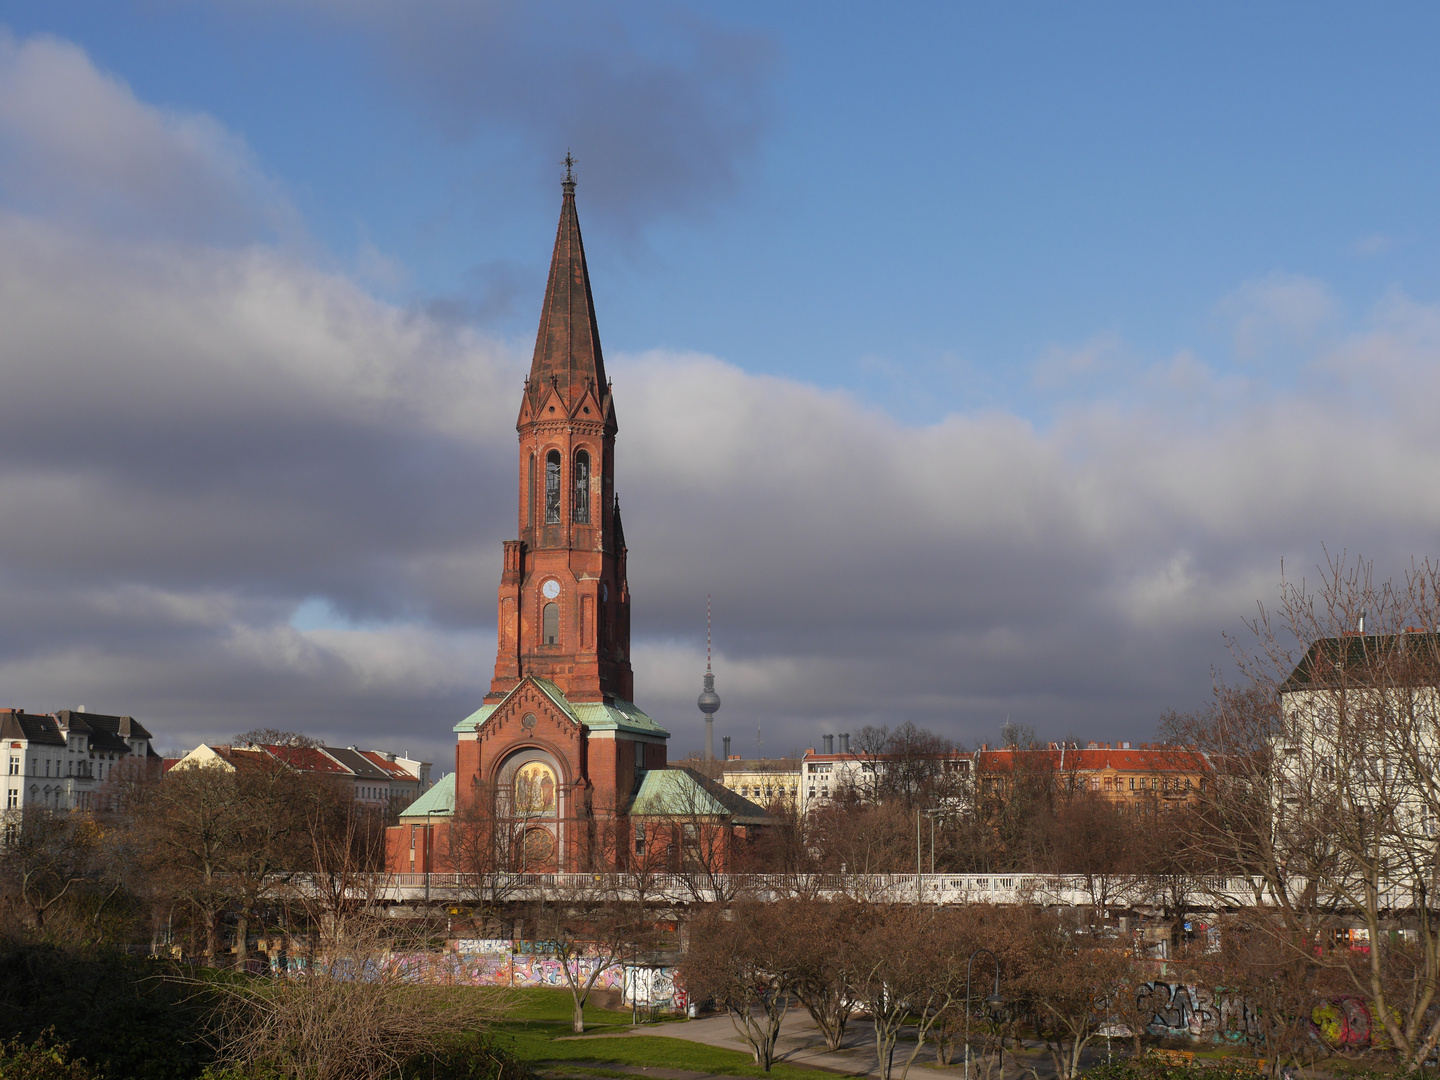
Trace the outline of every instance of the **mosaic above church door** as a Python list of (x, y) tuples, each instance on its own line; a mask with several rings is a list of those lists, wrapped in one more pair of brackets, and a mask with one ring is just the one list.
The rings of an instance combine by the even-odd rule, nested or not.
[(514, 803), (516, 814), (524, 816), (553, 816), (556, 810), (557, 783), (554, 771), (542, 761), (532, 761), (521, 766), (515, 774)]

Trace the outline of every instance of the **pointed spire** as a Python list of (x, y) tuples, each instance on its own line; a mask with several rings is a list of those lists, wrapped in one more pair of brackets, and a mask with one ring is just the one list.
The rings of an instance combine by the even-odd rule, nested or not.
[(589, 387), (608, 388), (575, 200), (574, 160), (567, 152), (562, 207), (529, 378), (529, 388), (538, 394), (553, 386), (569, 406)]

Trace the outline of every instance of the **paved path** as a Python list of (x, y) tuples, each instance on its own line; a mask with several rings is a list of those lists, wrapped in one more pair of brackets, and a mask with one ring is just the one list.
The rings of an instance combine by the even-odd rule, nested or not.
[[(776, 1061), (799, 1066), (825, 1069), (852, 1076), (879, 1076), (874, 1047), (873, 1025), (868, 1019), (853, 1018), (848, 1026), (842, 1046), (837, 1052), (828, 1050), (816, 1025), (805, 1010), (797, 1007), (790, 1010), (783, 1023), (776, 1048)], [(624, 1037), (630, 1034), (668, 1036), (752, 1054), (750, 1046), (736, 1030), (726, 1013), (684, 1021), (640, 1026), (631, 1032), (601, 1034), (595, 1038)], [(912, 1077), (962, 1079), (965, 1073), (960, 1065), (943, 1067), (936, 1064), (934, 1046), (928, 1043), (921, 1050), (912, 1068)], [(914, 1047), (913, 1029), (908, 1029), (896, 1047), (894, 1073), (897, 1080), (905, 1058)], [(1047, 1056), (1043, 1063), (1036, 1061), (1042, 1078), (1051, 1072)], [(971, 1080), (982, 1080), (982, 1075), (972, 1062)], [(1000, 1080), (999, 1070), (992, 1070), (991, 1080)], [(1011, 1066), (1007, 1070), (1013, 1078), (1016, 1070)]]

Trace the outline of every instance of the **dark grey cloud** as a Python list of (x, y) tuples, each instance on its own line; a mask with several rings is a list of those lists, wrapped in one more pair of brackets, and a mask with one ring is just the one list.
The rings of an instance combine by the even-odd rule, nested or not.
[(734, 191), (753, 158), (766, 125), (769, 83), (777, 64), (776, 45), (758, 33), (726, 26), (672, 3), (597, 4), (568, 0), (539, 4), (515, 0), (442, 0), (421, 4), (392, 0), (358, 3), (312, 0), (309, 9), (364, 34), (382, 70), (452, 139), (487, 139), (492, 157), (518, 140), (513, 173), (551, 182), (567, 149), (578, 158), (590, 219), (608, 229), (635, 232), (659, 217), (701, 214)]

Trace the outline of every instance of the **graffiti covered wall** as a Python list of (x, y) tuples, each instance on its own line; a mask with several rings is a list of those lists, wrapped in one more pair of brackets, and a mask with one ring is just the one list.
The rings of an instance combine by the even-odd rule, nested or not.
[(1213, 990), (1195, 985), (1152, 982), (1143, 985), (1137, 996), (1137, 1005), (1153, 1013), (1147, 1029), (1151, 1034), (1163, 1037), (1243, 1042), (1259, 1037), (1263, 1031), (1258, 1016), (1243, 997), (1222, 989)]
[[(553, 957), (507, 953), (499, 956), (492, 952), (447, 952), (441, 953), (399, 953), (389, 956), (388, 969), (408, 981), (433, 985), (495, 986), (519, 988), (569, 988), (563, 962)], [(620, 989), (622, 984), (622, 972), (619, 965), (603, 969), (596, 978), (593, 988), (603, 990)], [(592, 958), (579, 958), (571, 961), (571, 971), (578, 982), (584, 983), (602, 962)]]

